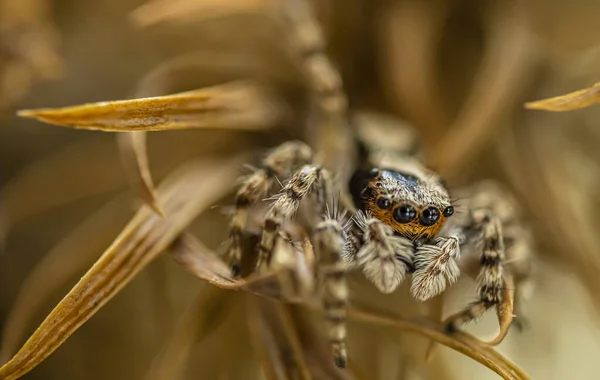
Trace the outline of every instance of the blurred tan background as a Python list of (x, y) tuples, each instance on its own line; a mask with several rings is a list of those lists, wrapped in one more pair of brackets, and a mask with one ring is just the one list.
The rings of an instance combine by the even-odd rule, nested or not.
[[(446, 174), (452, 187), (483, 178), (496, 178), (514, 190), (535, 230), (539, 251), (536, 291), (529, 309), (529, 327), (521, 334), (514, 328), (499, 349), (536, 379), (598, 379), (600, 347), (600, 323), (599, 177), (600, 106), (564, 113), (525, 111), (523, 103), (587, 87), (600, 79), (600, 35), (597, 30), (600, 3), (593, 0), (558, 1), (326, 0), (315, 2), (330, 42), (330, 53), (341, 71), (352, 108), (367, 108), (393, 113), (413, 123), (422, 133), (430, 162)], [(185, 22), (162, 23), (146, 28), (135, 28), (130, 15), (145, 2), (136, 0), (68, 1), (0, 0), (0, 186), (2, 193), (0, 228), (0, 327), (7, 316), (25, 280), (47, 253), (108, 202), (120, 202), (99, 218), (98, 231), (73, 244), (65, 279), (45, 297), (27, 331), (31, 332), (119, 233), (140, 203), (129, 189), (113, 134), (60, 128), (14, 117), (17, 109), (62, 106), (132, 97), (144, 76), (163, 61), (193, 52), (205, 61), (192, 71), (182, 72), (164, 87), (164, 93), (187, 90), (235, 78), (260, 77), (277, 87), (288, 102), (301, 98), (303, 80), (286, 55), (274, 26), (261, 10), (213, 19), (193, 15)], [(41, 365), (23, 379), (142, 379), (170, 332), (202, 284), (164, 256), (153, 263)], [(193, 156), (225, 155), (250, 147), (262, 149), (301, 133), (295, 123), (271, 135), (206, 130), (156, 133), (149, 136), (150, 164), (157, 180)], [(238, 294), (227, 297), (227, 320), (194, 348), (183, 378), (222, 379), (252, 379), (257, 369), (241, 359), (250, 351)], [(350, 326), (351, 350), (362, 353), (358, 360), (370, 379), (416, 379), (418, 375), (395, 368), (410, 348), (397, 349), (385, 329)], [(498, 376), (469, 358), (443, 348), (433, 366), (439, 367), (420, 378), (492, 379)], [(216, 248), (226, 236), (224, 217), (213, 209), (194, 224), (199, 235)], [(455, 310), (474, 296), (472, 284), (463, 281), (451, 290), (454, 298), (448, 309)], [(493, 329), (494, 321), (492, 313), (471, 331), (486, 335)], [(375, 295), (372, 302), (401, 305), (402, 295)], [(55, 263), (48, 279), (64, 279)], [(232, 359), (214, 359), (227, 353)], [(306, 105), (296, 104), (300, 113)]]

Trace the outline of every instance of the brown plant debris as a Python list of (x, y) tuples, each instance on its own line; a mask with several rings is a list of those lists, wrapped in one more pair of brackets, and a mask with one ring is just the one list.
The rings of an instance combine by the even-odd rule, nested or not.
[(225, 194), (229, 192), (238, 174), (237, 168), (248, 159), (246, 155), (240, 155), (235, 158), (223, 160), (207, 160), (188, 165), (167, 179), (158, 190), (158, 195), (164, 208), (166, 218), (161, 218), (144, 205), (140, 209), (121, 233), (93, 266), (55, 308), (24, 345), (10, 361), (0, 368), (0, 379), (6, 380), (17, 379), (33, 369), (54, 351), (74, 332), (90, 318), (107, 302), (115, 295), (144, 267), (166, 249), (189, 224), (199, 214)]
[(575, 110), (591, 106), (600, 102), (600, 82), (598, 82), (588, 88), (576, 91), (563, 95), (527, 103), (525, 104), (525, 108), (535, 110), (540, 110), (560, 112)]
[(260, 130), (270, 127), (279, 117), (280, 108), (266, 90), (255, 83), (247, 82), (231, 82), (229, 83), (171, 95), (135, 99), (92, 103), (69, 107), (26, 110), (18, 111), (19, 116), (36, 119), (54, 125), (78, 129), (97, 130), (110, 132), (156, 131), (175, 130), (197, 128), (219, 128), (241, 130)]

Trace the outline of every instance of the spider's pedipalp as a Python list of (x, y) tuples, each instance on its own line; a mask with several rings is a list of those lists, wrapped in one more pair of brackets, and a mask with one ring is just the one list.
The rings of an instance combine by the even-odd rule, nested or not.
[(310, 147), (299, 141), (289, 141), (279, 146), (266, 156), (259, 168), (254, 169), (252, 173), (242, 179), (242, 183), (236, 195), (235, 202), (235, 209), (230, 224), (230, 233), (231, 243), (228, 253), (228, 257), (234, 276), (239, 276), (242, 250), (242, 238), (247, 222), (249, 208), (262, 200), (271, 190), (277, 177), (289, 177), (293, 171), (302, 165), (311, 162), (312, 154)]
[(346, 323), (348, 299), (348, 290), (345, 275), (347, 267), (342, 258), (347, 247), (347, 236), (343, 227), (338, 220), (327, 217), (316, 226), (314, 233), (320, 273), (322, 277), (323, 293), (322, 303), (328, 327), (329, 340), (336, 365), (341, 368), (345, 368), (347, 359), (346, 344)]
[(463, 234), (456, 234), (449, 237), (441, 237), (436, 239), (433, 244), (425, 244), (418, 247), (415, 255), (414, 264), (415, 269), (411, 286), (411, 291), (415, 299), (422, 301), (428, 300), (444, 291), (448, 284), (453, 284), (458, 278), (460, 274), (460, 270), (457, 263), (460, 257), (460, 245), (464, 240)]
[(358, 212), (356, 218), (356, 222), (362, 233), (362, 245), (356, 254), (356, 259), (358, 264), (362, 269), (366, 277), (383, 293), (392, 293), (403, 281), (413, 264), (413, 245), (411, 241), (403, 237), (395, 235), (391, 227), (379, 220), (362, 212)]

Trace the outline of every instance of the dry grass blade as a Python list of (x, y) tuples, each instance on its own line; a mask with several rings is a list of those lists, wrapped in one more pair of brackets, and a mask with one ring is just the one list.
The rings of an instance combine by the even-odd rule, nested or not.
[(151, 175), (147, 153), (146, 140), (146, 132), (132, 132), (116, 136), (124, 167), (132, 186), (140, 196), (144, 202), (160, 215), (164, 216), (157, 198), (154, 183)]
[(54, 125), (79, 129), (98, 130), (110, 132), (157, 131), (201, 128), (247, 130), (261, 130), (271, 125), (273, 120), (279, 119), (280, 108), (264, 88), (252, 82), (231, 82), (229, 83), (171, 95), (85, 104), (71, 107), (28, 110), (19, 111), (17, 115), (39, 120)]
[[(196, 298), (182, 316), (170, 339), (166, 344), (162, 351), (154, 360), (150, 368), (145, 377), (146, 380), (158, 380), (163, 379), (176, 380), (182, 378), (185, 369), (185, 365), (190, 356), (193, 345), (201, 341), (212, 329), (217, 327), (216, 322), (214, 325), (211, 317), (216, 315), (220, 316), (224, 315), (230, 293), (228, 293), (217, 287), (208, 286), (203, 288)], [(223, 319), (217, 318), (217, 323)]]
[(111, 245), (93, 266), (49, 315), (16, 355), (0, 369), (0, 379), (7, 380), (19, 378), (31, 370), (47, 357), (134, 277), (141, 270), (152, 260), (166, 249), (197, 215), (230, 190), (238, 175), (237, 168), (247, 159), (246, 155), (240, 155), (234, 159), (222, 160), (207, 160), (199, 164), (191, 164), (169, 178), (159, 189), (159, 198), (164, 208), (166, 219), (160, 218), (146, 206), (142, 207)]
[(576, 91), (563, 95), (527, 103), (525, 104), (525, 108), (534, 110), (557, 111), (557, 112), (574, 110), (588, 107), (600, 102), (600, 82), (598, 82), (588, 88)]
[(495, 372), (503, 378), (507, 380), (526, 380), (531, 379), (526, 373), (495, 350), (487, 345), (482, 344), (481, 342), (469, 335), (461, 332), (457, 332), (450, 335), (446, 334), (444, 325), (427, 319), (422, 318), (407, 320), (402, 319), (395, 316), (388, 316), (382, 313), (377, 314), (354, 307), (352, 307), (349, 314), (349, 318), (353, 320), (383, 325), (393, 326), (408, 332), (418, 333), (425, 336), (441, 344), (451, 348), (479, 362)]
[(95, 259), (118, 232), (119, 226), (125, 224), (131, 213), (126, 205), (126, 197), (119, 197), (102, 208), (86, 220), (51, 249), (35, 267), (25, 280), (3, 326), (2, 341), (0, 352), (0, 363), (6, 362), (17, 349), (36, 314), (47, 301), (52, 294), (77, 274), (82, 272), (92, 264)]
[(150, 1), (136, 9), (131, 16), (134, 23), (140, 27), (146, 27), (156, 23), (175, 20), (180, 21), (192, 19), (193, 20), (224, 16), (236, 13), (251, 11), (268, 4), (269, 0), (230, 0), (226, 1), (218, 0), (155, 0)]

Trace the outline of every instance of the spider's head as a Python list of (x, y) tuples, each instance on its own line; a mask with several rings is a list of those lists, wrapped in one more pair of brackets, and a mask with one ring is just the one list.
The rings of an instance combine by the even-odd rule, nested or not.
[(453, 215), (454, 210), (446, 190), (436, 177), (430, 177), (422, 178), (418, 175), (403, 173), (395, 170), (375, 168), (367, 171), (357, 171), (352, 178), (350, 185), (352, 194), (357, 207), (362, 210), (370, 212), (374, 217), (389, 225), (396, 233), (412, 240), (429, 239), (437, 235), (447, 219)]

